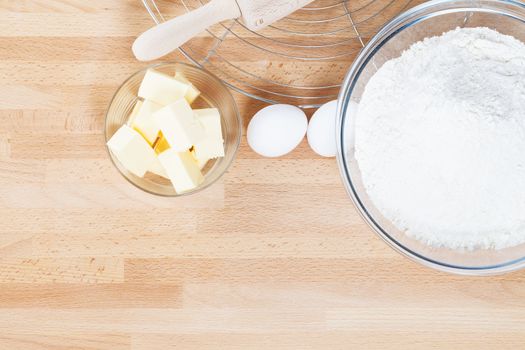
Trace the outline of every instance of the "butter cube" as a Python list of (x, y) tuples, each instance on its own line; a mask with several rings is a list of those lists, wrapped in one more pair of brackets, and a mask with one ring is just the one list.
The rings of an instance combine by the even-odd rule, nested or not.
[(152, 114), (161, 109), (163, 106), (149, 100), (144, 100), (141, 105), (140, 109), (137, 113), (132, 123), (132, 127), (142, 134), (145, 139), (152, 145), (156, 140), (158, 136), (160, 130), (159, 128), (153, 119)]
[(219, 110), (216, 108), (206, 108), (204, 109), (197, 109), (193, 110), (196, 119), (200, 121), (203, 125), (207, 134), (205, 135), (215, 138), (223, 140), (222, 133), (221, 118)]
[(165, 106), (174, 102), (182, 98), (187, 94), (189, 87), (188, 85), (165, 74), (156, 71), (150, 68), (146, 73), (138, 92), (138, 96), (146, 100), (149, 100), (158, 104)]
[(179, 81), (188, 85), (188, 90), (185, 96), (185, 98), (190, 105), (200, 96), (200, 92), (183, 74), (179, 72), (176, 72), (175, 77), (175, 79)]
[(157, 154), (159, 154), (169, 149), (170, 147), (165, 138), (162, 134), (161, 135), (156, 144), (155, 145), (154, 149)]
[(143, 103), (141, 100), (137, 100), (131, 113), (130, 114), (130, 115), (126, 124), (129, 126), (132, 126), (133, 122), (138, 114), (142, 106), (142, 102)]
[(182, 193), (193, 189), (199, 186), (204, 181), (204, 177), (196, 163), (194, 161), (189, 151), (181, 152), (177, 152), (170, 148), (169, 150), (165, 151), (158, 156), (159, 161), (163, 166), (177, 193)]
[[(156, 162), (152, 163), (148, 171), (159, 176), (169, 179), (169, 178), (166, 171), (164, 167), (160, 162), (160, 161), (157, 156), (157, 158)], [(161, 132), (160, 135), (154, 145), (154, 150), (157, 155), (169, 149), (170, 147), (166, 140), (163, 136)]]
[(156, 161), (156, 155), (154, 151), (147, 142), (137, 131), (126, 125), (123, 125), (111, 138), (107, 143), (108, 147), (118, 160), (125, 168), (136, 176), (143, 177), (148, 170), (152, 163)]
[(191, 154), (194, 160), (197, 164), (200, 169), (202, 170), (206, 165), (210, 159), (204, 159), (206, 158), (201, 159), (198, 159), (195, 153), (195, 148), (192, 148), (190, 151)]
[(150, 166), (148, 169), (148, 171), (159, 176), (169, 179), (169, 178), (163, 165), (161, 164), (159, 159), (157, 158)]
[(205, 135), (204, 129), (194, 116), (194, 114), (188, 102), (184, 99), (181, 99), (165, 107), (154, 113), (153, 117), (156, 123), (159, 127), (171, 148), (178, 152), (183, 152), (187, 151), (195, 144), (203, 139)]
[(194, 110), (195, 117), (202, 125), (205, 131), (205, 137), (198, 142), (194, 144), (195, 156), (197, 159), (202, 161), (209, 159), (220, 157), (224, 157), (224, 149), (220, 114), (217, 108), (209, 108), (207, 109)]

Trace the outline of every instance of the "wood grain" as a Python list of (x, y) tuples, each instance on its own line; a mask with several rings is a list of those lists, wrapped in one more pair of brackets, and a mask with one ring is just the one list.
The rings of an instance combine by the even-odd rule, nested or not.
[[(280, 159), (262, 159), (251, 151), (243, 139), (238, 159), (219, 184), (192, 198), (172, 199), (152, 197), (133, 188), (115, 171), (104, 150), (103, 115), (114, 91), (127, 76), (145, 65), (136, 62), (129, 49), (135, 35), (152, 24), (139, 0), (36, 0), (30, 1), (0, 0), (0, 293), (0, 349), (89, 349), (93, 350), (254, 349), (519, 349), (525, 345), (525, 274), (521, 272), (488, 278), (468, 278), (448, 275), (423, 268), (395, 253), (370, 231), (354, 209), (341, 184), (335, 160), (316, 157), (304, 141), (296, 151)], [(245, 123), (263, 104), (235, 95)], [(253, 58), (245, 66), (257, 69), (262, 66)], [(176, 53), (167, 59), (184, 59)]]

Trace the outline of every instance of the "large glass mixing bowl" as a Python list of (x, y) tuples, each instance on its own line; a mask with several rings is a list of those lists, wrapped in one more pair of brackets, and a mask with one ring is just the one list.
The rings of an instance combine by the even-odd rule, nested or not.
[(338, 161), (342, 177), (347, 190), (359, 212), (377, 234), (395, 249), (410, 258), (424, 265), (448, 272), (470, 275), (484, 275), (504, 273), (525, 267), (525, 244), (499, 250), (480, 249), (469, 251), (430, 247), (398, 230), (374, 205), (366, 193), (354, 152), (355, 126), (358, 105), (368, 81), (373, 75), (386, 61), (399, 56), (414, 43), (428, 37), (436, 36), (458, 27), (488, 27), (525, 42), (525, 3), (520, 1), (504, 0), (438, 0), (425, 3), (410, 10), (392, 20), (366, 45), (354, 63), (347, 75), (339, 96), (337, 136), (338, 150)]

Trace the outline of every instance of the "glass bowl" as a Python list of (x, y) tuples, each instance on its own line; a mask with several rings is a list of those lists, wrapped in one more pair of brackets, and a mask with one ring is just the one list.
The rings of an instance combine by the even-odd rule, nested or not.
[(407, 235), (395, 227), (374, 205), (366, 193), (354, 152), (356, 109), (363, 94), (365, 86), (371, 77), (386, 61), (399, 56), (414, 43), (428, 37), (440, 35), (444, 32), (460, 27), (489, 27), (507, 35), (511, 35), (525, 42), (525, 3), (516, 1), (490, 0), (473, 1), (469, 0), (439, 0), (425, 3), (406, 12), (389, 22), (364, 48), (348, 72), (339, 96), (337, 136), (338, 161), (343, 181), (348, 192), (359, 212), (376, 233), (395, 249), (410, 258), (426, 266), (453, 273), (471, 275), (484, 275), (504, 273), (525, 267), (525, 244), (499, 250), (479, 249), (470, 251), (431, 247)]
[(115, 166), (128, 181), (137, 187), (152, 194), (172, 197), (193, 194), (207, 188), (218, 180), (228, 169), (235, 157), (239, 148), (242, 132), (242, 122), (235, 101), (227, 87), (212, 74), (200, 68), (179, 62), (170, 62), (150, 66), (132, 75), (118, 89), (111, 102), (106, 115), (105, 124), (105, 137), (107, 142), (120, 127), (126, 123), (133, 108), (138, 99), (137, 95), (139, 87), (147, 70), (151, 68), (170, 75), (180, 72), (201, 92), (201, 96), (193, 103), (192, 108), (205, 108), (214, 107), (220, 110), (225, 154), (223, 158), (211, 159), (202, 170), (205, 180), (200, 186), (190, 191), (179, 194), (174, 189), (170, 181), (162, 177), (149, 173), (143, 178), (136, 176), (124, 168), (108, 148), (109, 155)]

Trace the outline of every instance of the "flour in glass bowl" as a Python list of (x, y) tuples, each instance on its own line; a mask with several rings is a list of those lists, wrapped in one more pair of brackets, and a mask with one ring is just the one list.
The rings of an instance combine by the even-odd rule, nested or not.
[(525, 242), (525, 43), (487, 28), (459, 28), (437, 37), (428, 38), (413, 45), (398, 58), (386, 62), (369, 81), (360, 102), (356, 122), (355, 155), (366, 191), (376, 208), (399, 229), (408, 235), (432, 246), (459, 249), (499, 249), (514, 246)]

